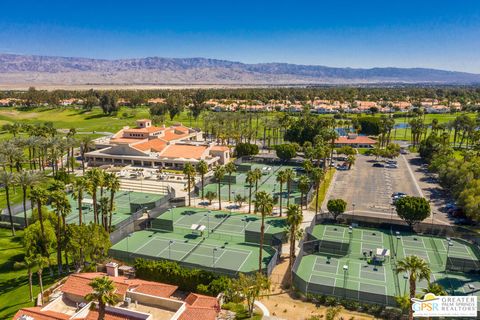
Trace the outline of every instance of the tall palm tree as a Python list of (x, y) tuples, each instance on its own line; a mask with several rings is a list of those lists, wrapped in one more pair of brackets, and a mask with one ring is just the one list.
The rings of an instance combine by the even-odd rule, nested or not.
[[(42, 238), (45, 238), (45, 233), (43, 217), (42, 206), (47, 203), (49, 196), (49, 192), (45, 189), (41, 187), (37, 186), (36, 186), (32, 188), (30, 195), (31, 199), (35, 202), (36, 202), (37, 206), (38, 217), (41, 229)], [(44, 245), (43, 251), (46, 255), (46, 248), (44, 243)], [(33, 212), (33, 208), (32, 206), (32, 210)]]
[(57, 217), (57, 228), (56, 232), (57, 242), (57, 262), (58, 274), (61, 274), (63, 272), (62, 259), (62, 252), (64, 241), (65, 231), (64, 233), (65, 227), (64, 223), (66, 215), (71, 212), (71, 206), (69, 201), (64, 191), (56, 191), (51, 193), (52, 205)]
[(258, 182), (261, 180), (262, 176), (262, 171), (258, 168), (257, 168), (253, 170), (255, 178), (255, 195), (258, 191)]
[[(22, 200), (24, 215), (24, 219), (25, 227), (28, 227), (27, 211), (26, 207), (27, 193), (28, 187), (31, 190), (32, 187), (37, 184), (41, 181), (41, 176), (37, 173), (33, 171), (29, 171), (23, 170), (25, 171), (18, 172), (16, 177), (16, 181), (21, 188), (22, 190)], [(33, 211), (33, 207), (32, 205), (32, 209)]]
[[(414, 298), (416, 293), (416, 281), (426, 280), (430, 283), (431, 270), (427, 262), (421, 258), (411, 255), (413, 256), (408, 256), (401, 260), (397, 264), (396, 273), (408, 273), (409, 279), (410, 299)], [(410, 307), (409, 314), (409, 320), (413, 320), (413, 312)]]
[(232, 162), (230, 162), (225, 165), (225, 171), (228, 175), (228, 200), (230, 203), (231, 199), (231, 179), (232, 173), (236, 172), (236, 167), (234, 163)]
[(96, 307), (96, 303), (98, 306), (98, 320), (105, 320), (105, 310), (107, 305), (113, 305), (117, 303), (119, 299), (115, 292), (117, 291), (112, 280), (111, 280), (106, 276), (102, 277), (98, 277), (93, 279), (89, 284), (92, 287), (93, 291), (85, 296), (85, 299), (90, 302), (94, 302), (91, 304), (92, 309)]
[(318, 201), (320, 186), (322, 181), (324, 177), (324, 172), (323, 170), (319, 168), (316, 168), (312, 170), (312, 178), (315, 184), (316, 191), (315, 194), (315, 214), (318, 214), (318, 209), (319, 205)]
[[(300, 201), (300, 209), (302, 209), (302, 203), (305, 195), (306, 198), (308, 191), (309, 193), (310, 185), (310, 179), (305, 175), (301, 175), (298, 182), (298, 188), (301, 194)], [(306, 208), (308, 205), (306, 199), (305, 200)]]
[(294, 204), (290, 204), (287, 209), (287, 218), (288, 232), (290, 244), (290, 253), (288, 271), (290, 284), (292, 280), (292, 270), (295, 257), (296, 240), (301, 237), (301, 231), (300, 226), (303, 220), (303, 215), (301, 210), (298, 205)]
[(5, 191), (6, 200), (9, 217), (11, 227), (12, 235), (13, 236), (15, 236), (15, 229), (13, 221), (13, 217), (11, 208), (10, 197), (10, 188), (15, 185), (15, 180), (16, 180), (15, 176), (12, 172), (8, 172), (4, 170), (0, 171), (0, 184), (2, 184)]
[(225, 170), (224, 166), (217, 166), (214, 171), (214, 176), (217, 181), (218, 185), (218, 192), (219, 206), (219, 210), (221, 210), (221, 183), (223, 178), (225, 174)]
[(201, 160), (197, 163), (196, 170), (200, 175), (201, 176), (201, 180), (202, 188), (201, 193), (202, 201), (204, 198), (204, 180), (205, 176), (208, 172), (208, 167), (207, 163), (203, 160)]
[(84, 177), (76, 177), (74, 181), (73, 182), (73, 198), (78, 201), (77, 202), (79, 218), (79, 225), (83, 224), (82, 202), (84, 197), (84, 192), (89, 189), (88, 180)]
[(88, 136), (83, 136), (80, 141), (80, 150), (82, 162), (82, 172), (85, 173), (85, 153), (86, 153), (93, 147), (94, 143), (92, 137)]
[(24, 258), (24, 263), (27, 268), (29, 283), (29, 293), (31, 303), (34, 299), (33, 298), (33, 269), (36, 265), (35, 257), (28, 255), (27, 254)]
[(120, 180), (118, 176), (114, 173), (110, 173), (105, 175), (105, 184), (106, 188), (110, 191), (109, 204), (108, 213), (109, 211), (108, 225), (108, 229), (106, 224), (105, 228), (107, 231), (111, 231), (112, 218), (114, 207), (114, 205), (115, 193), (119, 191), (120, 189)]
[(251, 213), (252, 194), (252, 188), (256, 180), (256, 175), (254, 171), (251, 170), (247, 172), (246, 182), (248, 183), (249, 187), (249, 209), (248, 213)]
[(277, 174), (276, 181), (280, 183), (280, 194), (279, 198), (280, 204), (280, 217), (282, 216), (283, 198), (283, 184), (287, 182), (287, 178), (284, 170), (280, 170)]
[(262, 270), (262, 256), (263, 252), (264, 234), (265, 225), (264, 224), (266, 215), (272, 215), (274, 201), (271, 195), (264, 191), (259, 191), (261, 192), (256, 193), (254, 202), (256, 210), (260, 212), (261, 214), (260, 240), (259, 257), (259, 272), (263, 271)]
[(40, 289), (41, 299), (41, 304), (43, 304), (44, 298), (43, 276), (43, 270), (49, 263), (49, 259), (46, 257), (39, 254), (37, 254), (34, 259), (34, 263), (37, 267), (37, 272)]
[(94, 218), (94, 222), (95, 224), (99, 224), (98, 213), (97, 190), (97, 189), (103, 185), (104, 175), (104, 171), (98, 168), (94, 168), (92, 169), (87, 171), (84, 176), (89, 182), (88, 186), (89, 186), (87, 192), (91, 195), (93, 203)]
[(194, 166), (191, 163), (187, 163), (184, 167), (183, 172), (187, 179), (187, 188), (188, 202), (188, 206), (191, 206), (191, 192), (192, 178), (194, 178), (195, 174), (195, 170)]
[(287, 188), (287, 207), (290, 203), (290, 197), (291, 187), (291, 183), (295, 176), (295, 172), (290, 168), (286, 168), (288, 169), (285, 169), (285, 173)]

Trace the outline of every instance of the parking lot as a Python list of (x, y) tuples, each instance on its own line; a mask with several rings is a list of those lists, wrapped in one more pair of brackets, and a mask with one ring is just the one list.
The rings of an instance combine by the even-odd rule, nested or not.
[(326, 199), (339, 198), (343, 199), (348, 203), (347, 211), (352, 212), (356, 215), (383, 216), (391, 217), (392, 213), (395, 219), (395, 214), (391, 196), (395, 192), (402, 192), (408, 195), (415, 196), (420, 196), (421, 194), (409, 170), (406, 159), (401, 156), (397, 158), (397, 164), (398, 168), (374, 167), (375, 157), (358, 154), (355, 164), (351, 170), (337, 171), (335, 179)]

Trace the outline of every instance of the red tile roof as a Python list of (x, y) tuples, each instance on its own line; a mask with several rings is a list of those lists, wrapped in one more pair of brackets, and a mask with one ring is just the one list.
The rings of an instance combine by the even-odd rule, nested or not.
[(215, 320), (217, 315), (217, 311), (211, 309), (205, 308), (187, 307), (185, 311), (180, 315), (179, 319), (182, 320)]
[(196, 307), (218, 308), (219, 306), (218, 300), (214, 297), (202, 295), (194, 293), (190, 293), (185, 300), (185, 302), (189, 305)]
[(52, 311), (41, 311), (42, 307), (32, 307), (30, 308), (23, 308), (18, 311), (13, 318), (13, 320), (16, 320), (25, 315), (32, 317), (36, 320), (65, 320), (70, 318), (70, 316), (69, 315), (56, 312)]
[(142, 128), (133, 128), (125, 129), (124, 132), (139, 133), (152, 133), (161, 131), (165, 130), (165, 129), (161, 127), (151, 126), (150, 127)]
[(136, 279), (126, 280), (127, 284), (129, 284), (129, 288), (134, 290), (136, 292), (155, 296), (159, 297), (168, 298), (176, 291), (178, 287), (173, 285), (147, 281)]
[[(105, 320), (131, 320), (132, 318), (125, 315), (115, 314), (117, 313), (112, 313), (107, 311), (105, 315)], [(95, 310), (90, 310), (87, 316), (81, 320), (97, 320), (98, 318), (98, 312)]]
[(217, 145), (218, 146), (213, 146), (212, 145), (211, 150), (216, 151), (228, 151), (230, 150), (229, 147), (225, 146), (221, 146)]
[(202, 156), (207, 148), (206, 146), (181, 145), (170, 145), (161, 153), (161, 157), (174, 158), (195, 159), (199, 160)]
[(167, 146), (166, 142), (160, 139), (153, 139), (133, 145), (133, 147), (139, 150), (143, 151), (147, 151), (160, 152)]
[[(68, 277), (61, 289), (62, 292), (84, 297), (86, 295), (92, 292), (92, 287), (89, 285), (93, 278), (105, 276), (105, 274), (101, 273), (85, 273), (83, 274), (74, 274)], [(128, 284), (124, 283), (123, 277), (108, 277), (113, 281), (116, 288), (116, 293), (121, 296), (124, 296), (128, 288)]]
[(374, 144), (378, 142), (366, 136), (358, 136), (354, 138), (350, 138), (346, 136), (341, 136), (337, 139), (336, 139), (334, 143), (337, 144)]

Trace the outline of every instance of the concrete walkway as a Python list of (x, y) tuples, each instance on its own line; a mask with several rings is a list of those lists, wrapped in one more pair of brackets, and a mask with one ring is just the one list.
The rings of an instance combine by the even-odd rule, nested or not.
[(262, 311), (263, 317), (268, 317), (270, 316), (270, 312), (269, 311), (265, 305), (259, 301), (256, 301), (255, 300), (254, 305)]

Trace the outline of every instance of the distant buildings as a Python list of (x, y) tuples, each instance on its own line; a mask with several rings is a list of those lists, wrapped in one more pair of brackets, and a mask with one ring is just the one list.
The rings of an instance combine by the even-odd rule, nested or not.
[(183, 169), (186, 163), (196, 164), (201, 160), (205, 161), (210, 168), (219, 164), (223, 165), (230, 161), (229, 148), (225, 146), (221, 146), (203, 141), (201, 132), (184, 126), (180, 124), (169, 127), (154, 127), (149, 119), (137, 120), (137, 126), (133, 128), (125, 127), (110, 138), (101, 138), (96, 141), (96, 150), (86, 153), (85, 157), (89, 165), (96, 166), (109, 164), (119, 166), (129, 165), (156, 168), (175, 169), (179, 170)]
[(105, 320), (215, 320), (220, 310), (220, 305), (216, 298), (192, 293), (185, 297), (184, 293), (177, 294), (177, 286), (155, 282), (133, 279), (118, 275), (118, 265), (110, 262), (107, 266), (107, 273), (82, 273), (70, 275), (67, 280), (50, 294), (50, 301), (45, 305), (20, 309), (14, 316), (12, 320), (96, 320), (98, 316), (98, 311), (91, 308), (92, 303), (85, 300), (85, 296), (94, 290), (89, 284), (94, 278), (108, 276), (113, 282), (119, 303), (113, 306), (107, 306)]
[(334, 142), (335, 147), (350, 146), (354, 148), (370, 148), (374, 146), (377, 142), (377, 141), (366, 136), (362, 136), (355, 134), (350, 134), (347, 136), (341, 136), (337, 138)]

